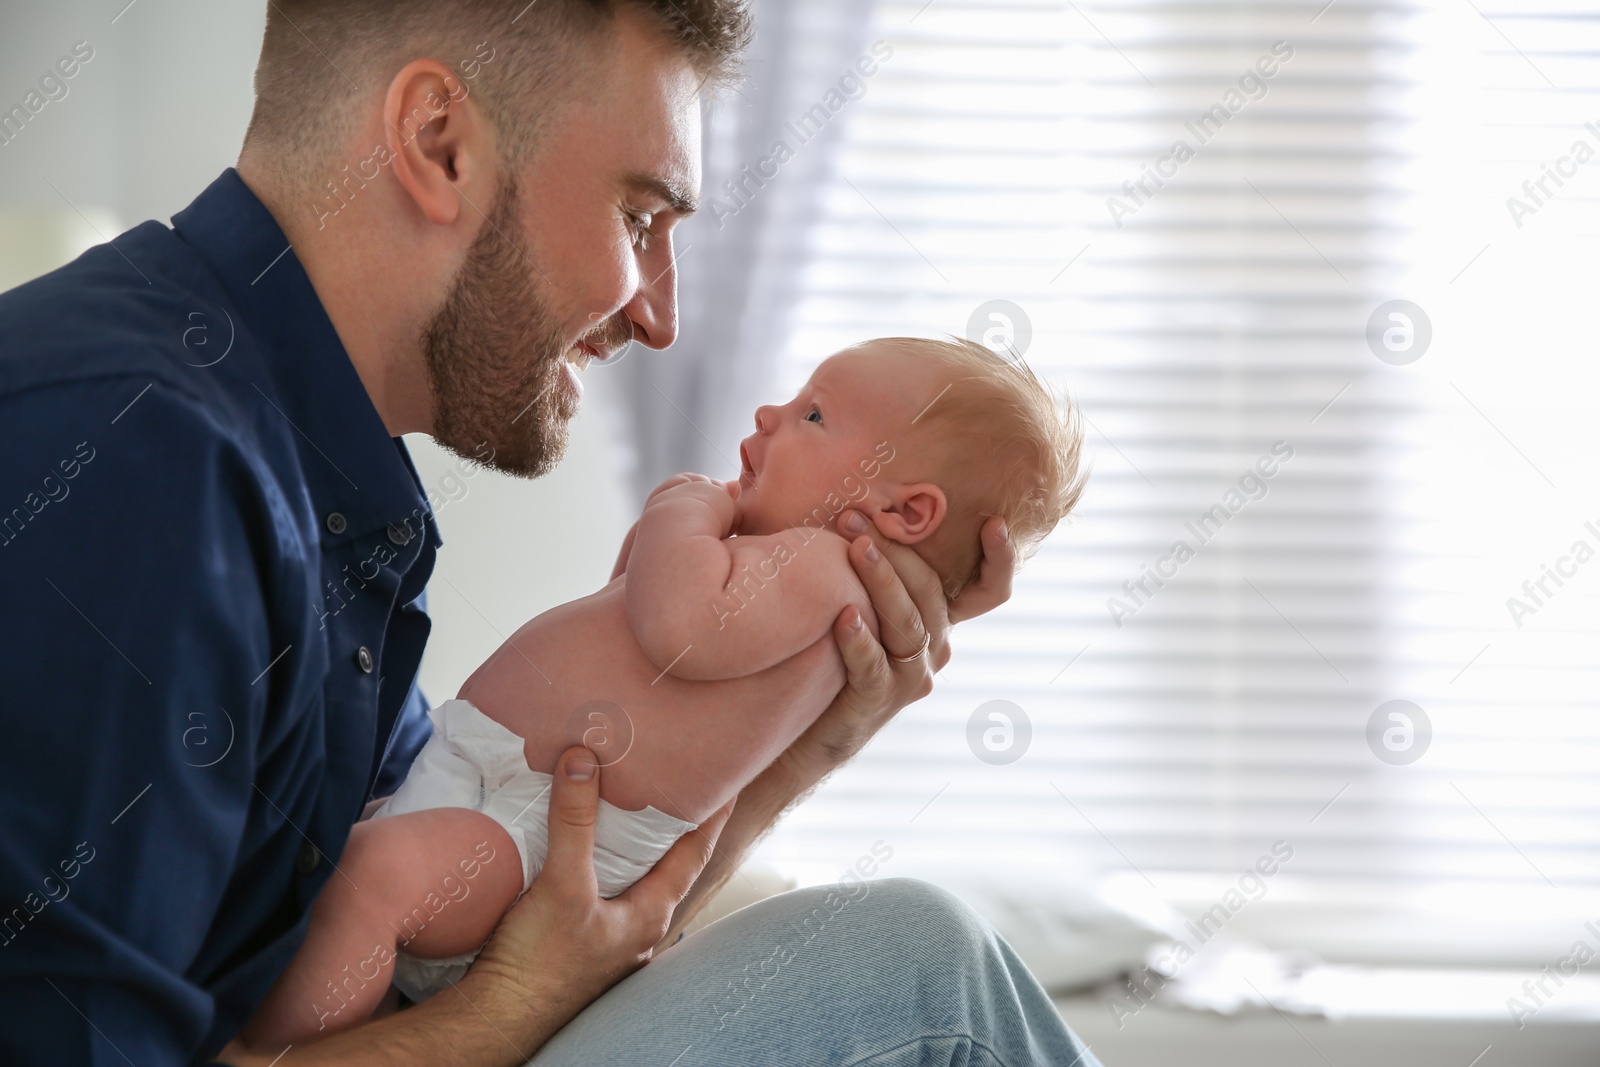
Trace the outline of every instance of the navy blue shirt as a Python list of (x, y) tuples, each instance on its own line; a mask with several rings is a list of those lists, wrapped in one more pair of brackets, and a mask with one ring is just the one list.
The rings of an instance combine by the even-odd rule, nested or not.
[(280, 226), (232, 169), (167, 225), (148, 221), (52, 273), (0, 296), (0, 951), (0, 1062), (153, 1066), (203, 1061), (236, 1033), (302, 940), (309, 908), (367, 800), (393, 791), (430, 729), (414, 680), (430, 625), (420, 601), (440, 540), (405, 445), (389, 435)]

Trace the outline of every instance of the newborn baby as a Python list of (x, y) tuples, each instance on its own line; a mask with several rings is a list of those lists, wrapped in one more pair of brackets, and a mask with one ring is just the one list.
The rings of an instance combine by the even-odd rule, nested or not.
[(467, 680), (457, 697), (429, 713), (435, 729), (400, 788), (371, 819), (355, 825), (337, 872), (314, 903), (306, 941), (242, 1035), (248, 1045), (275, 1049), (347, 1028), (369, 1017), (392, 983), (418, 1001), (460, 978), (505, 911), (538, 875), (545, 857), (550, 772), (567, 746), (586, 744), (605, 768), (593, 856), (601, 894), (613, 898), (646, 873), (677, 839), (720, 808), (771, 763), (829, 706), (847, 679), (831, 628), (843, 608), (854, 603), (876, 638), (879, 624), (832, 521), (848, 505), (866, 514), (884, 537), (913, 547), (938, 572), (951, 599), (978, 576), (983, 521), (1000, 514), (1021, 559), (1073, 508), (1081, 491), (1078, 432), (1031, 372), (972, 342), (895, 338), (870, 341), (828, 357), (792, 401), (756, 410), (756, 432), (741, 443), (741, 475), (726, 482), (686, 473), (652, 492), (605, 588), (524, 624)]

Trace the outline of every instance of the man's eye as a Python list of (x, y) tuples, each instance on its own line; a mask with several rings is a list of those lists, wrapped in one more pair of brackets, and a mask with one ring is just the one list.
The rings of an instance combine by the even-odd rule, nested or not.
[(627, 217), (631, 242), (640, 251), (648, 250), (651, 239), (655, 236), (650, 228), (653, 223), (653, 214), (649, 212), (628, 213)]
[(817, 408), (813, 406), (805, 417), (807, 421), (812, 421), (820, 424), (822, 421), (821, 413)]

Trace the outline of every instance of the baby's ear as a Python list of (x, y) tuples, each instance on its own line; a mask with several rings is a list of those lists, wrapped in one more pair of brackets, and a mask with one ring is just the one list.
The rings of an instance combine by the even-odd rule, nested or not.
[(889, 499), (874, 515), (874, 520), (880, 532), (899, 543), (914, 544), (932, 535), (940, 525), (947, 512), (947, 502), (943, 489), (932, 483), (923, 482), (900, 485), (887, 489)]

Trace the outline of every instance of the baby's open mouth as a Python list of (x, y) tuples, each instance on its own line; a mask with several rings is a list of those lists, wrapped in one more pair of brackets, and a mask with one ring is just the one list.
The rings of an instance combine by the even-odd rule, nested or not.
[(741, 463), (740, 484), (753, 486), (756, 484), (754, 472), (745, 446), (741, 444), (739, 448)]

